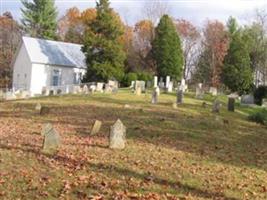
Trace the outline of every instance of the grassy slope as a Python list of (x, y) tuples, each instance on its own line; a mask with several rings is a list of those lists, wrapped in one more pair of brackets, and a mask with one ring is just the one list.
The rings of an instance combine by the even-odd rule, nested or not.
[[(176, 109), (172, 109), (172, 104), (175, 100), (175, 94), (161, 95), (158, 106), (150, 104), (150, 95), (136, 96), (122, 89), (117, 95), (96, 94), (92, 96), (73, 96), (55, 97), (0, 103), (0, 199), (84, 199), (101, 197), (108, 199), (160, 199), (267, 199), (267, 128), (247, 121), (247, 113), (252, 111), (252, 108), (244, 108), (238, 107), (235, 113), (227, 112), (225, 104), (220, 115), (210, 113), (212, 97), (207, 97), (206, 101), (209, 105), (207, 109), (200, 107), (203, 101), (194, 99), (192, 94), (188, 94), (185, 99), (185, 103)], [(55, 156), (44, 155), (41, 150), (43, 141), (40, 133), (42, 124), (51, 121), (62, 137), (62, 147)], [(121, 152), (108, 149), (108, 140), (109, 128), (119, 117), (127, 127), (127, 148)], [(37, 101), (52, 108), (50, 114), (45, 116), (39, 116), (35, 114), (34, 109)], [(87, 136), (95, 119), (103, 120), (103, 126), (98, 136), (92, 137)], [(230, 124), (224, 124), (222, 119), (227, 119)], [(129, 104), (131, 108), (124, 108), (124, 104)], [(227, 98), (220, 97), (225, 103)]]

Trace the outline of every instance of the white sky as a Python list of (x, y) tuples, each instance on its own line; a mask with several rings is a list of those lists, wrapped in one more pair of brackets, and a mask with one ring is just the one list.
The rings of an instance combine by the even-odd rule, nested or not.
[[(172, 17), (177, 18), (182, 18), (187, 19), (199, 26), (207, 19), (217, 19), (224, 22), (228, 19), (229, 16), (233, 16), (237, 18), (241, 23), (246, 23), (251, 17), (255, 9), (267, 9), (267, 0), (164, 0), (161, 1), (169, 5)], [(111, 6), (118, 12), (119, 12), (124, 21), (131, 25), (133, 25), (137, 21), (144, 18), (143, 9), (143, 5), (148, 2), (152, 2), (154, 0), (111, 0)], [(56, 0), (56, 5), (58, 8), (60, 16), (63, 14), (65, 10), (71, 7), (76, 6), (82, 10), (83, 9), (95, 6), (95, 0)], [(0, 0), (0, 12), (1, 14), (6, 11), (11, 11), (12, 15), (17, 19), (19, 19), (21, 14), (20, 9), (21, 5), (20, 0)]]

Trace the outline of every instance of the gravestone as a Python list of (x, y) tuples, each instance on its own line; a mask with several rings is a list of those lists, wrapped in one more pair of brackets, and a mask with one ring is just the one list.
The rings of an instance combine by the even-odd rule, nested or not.
[(158, 94), (157, 89), (154, 89), (152, 93), (152, 98), (151, 103), (153, 104), (157, 104), (158, 102)]
[(133, 89), (135, 85), (135, 81), (131, 81), (130, 89)]
[(155, 88), (158, 87), (158, 77), (156, 76), (154, 76), (154, 83), (153, 87)]
[(172, 92), (173, 90), (173, 83), (174, 82), (170, 81), (167, 88), (167, 92)]
[(92, 93), (93, 94), (96, 90), (96, 86), (94, 85), (90, 85), (89, 89), (90, 93)]
[(262, 100), (262, 107), (267, 107), (267, 99), (266, 98)]
[(183, 96), (184, 98), (183, 90), (178, 90), (177, 93), (177, 99), (176, 103), (178, 104), (182, 104), (183, 102)]
[(216, 99), (213, 104), (212, 108), (212, 112), (215, 113), (219, 113), (220, 112), (221, 102), (217, 99)]
[(91, 136), (96, 134), (100, 131), (102, 124), (102, 122), (98, 120), (96, 120), (91, 130), (90, 134)]
[(136, 91), (139, 86), (141, 88), (141, 92), (145, 92), (145, 81), (137, 81), (139, 80), (135, 81), (135, 89)]
[(228, 98), (228, 111), (230, 111), (234, 112), (235, 108), (235, 98)]
[(101, 92), (102, 94), (103, 90), (104, 83), (100, 82), (98, 82), (96, 86), (96, 90), (97, 92)]
[(123, 124), (119, 118), (112, 127), (111, 125), (110, 131), (110, 135), (109, 148), (116, 149), (123, 149), (125, 148), (126, 140), (126, 128)]
[(160, 96), (160, 88), (158, 87), (157, 86), (154, 90), (156, 91), (158, 96)]
[(204, 95), (204, 90), (202, 89), (202, 85), (203, 84), (199, 83), (196, 88), (196, 98), (199, 99), (203, 99)]
[(172, 103), (172, 107), (175, 109), (177, 109), (177, 103)]
[(112, 92), (112, 88), (109, 84), (105, 84), (105, 88), (104, 92), (107, 93), (111, 93)]
[(162, 77), (161, 76), (159, 84), (159, 88), (164, 89), (165, 85)]
[(49, 114), (50, 109), (48, 107), (42, 106), (40, 111), (40, 115), (44, 115)]
[(251, 94), (247, 95), (242, 95), (241, 98), (241, 104), (249, 105), (254, 104), (254, 96)]
[(41, 113), (41, 111), (42, 107), (40, 103), (37, 103), (35, 107), (36, 112), (39, 114)]
[(142, 92), (141, 86), (137, 86), (135, 90), (135, 94), (138, 96), (140, 96)]
[(170, 80), (170, 76), (166, 76), (166, 88), (170, 87), (169, 86)]
[(82, 89), (84, 94), (88, 94), (89, 90), (87, 85), (84, 85)]
[(211, 86), (209, 91), (212, 95), (213, 96), (217, 96), (217, 88), (213, 87), (212, 88)]
[(42, 134), (44, 137), (43, 150), (46, 152), (51, 153), (55, 151), (59, 148), (60, 142), (60, 137), (56, 130), (55, 130), (51, 124), (48, 124), (44, 125), (41, 135)]

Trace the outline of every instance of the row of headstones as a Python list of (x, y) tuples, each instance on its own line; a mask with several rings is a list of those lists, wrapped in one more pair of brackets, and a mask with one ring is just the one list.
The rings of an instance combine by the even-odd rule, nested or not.
[[(170, 76), (166, 76), (166, 81), (164, 84), (163, 78), (160, 78), (160, 82), (158, 82), (158, 77), (154, 75), (153, 88), (157, 88), (162, 89), (166, 92), (173, 92), (174, 84), (172, 80), (171, 82)], [(147, 84), (145, 83), (147, 82), (138, 80), (136, 81), (132, 81), (131, 84), (130, 88), (134, 89), (135, 93), (135, 94), (139, 95), (144, 92), (145, 92), (146, 86), (147, 85), (151, 85), (147, 83)], [(188, 88), (189, 87), (185, 84), (185, 80), (183, 78), (181, 82), (178, 86), (178, 89), (183, 91), (184, 93)], [(149, 87), (151, 86), (147, 86)]]
[[(43, 147), (43, 151), (47, 153), (53, 153), (57, 150), (58, 150), (61, 144), (61, 138), (59, 134), (50, 123), (44, 125), (42, 129), (41, 134), (44, 138)], [(126, 145), (126, 128), (123, 124), (119, 118), (110, 128), (109, 141), (109, 148), (114, 149), (124, 149)], [(96, 134), (100, 131), (102, 125), (101, 121), (96, 120), (91, 130), (90, 136), (91, 135), (92, 136)]]
[(116, 92), (118, 91), (118, 82), (116, 81), (111, 81), (111, 80), (106, 83), (98, 82), (94, 84), (86, 84), (79, 86), (81, 85), (68, 86), (68, 85), (64, 87), (64, 92), (63, 89), (58, 88), (54, 89), (44, 87), (42, 93), (42, 95), (52, 95), (69, 94), (87, 94), (97, 92), (103, 93), (103, 92), (107, 93)]

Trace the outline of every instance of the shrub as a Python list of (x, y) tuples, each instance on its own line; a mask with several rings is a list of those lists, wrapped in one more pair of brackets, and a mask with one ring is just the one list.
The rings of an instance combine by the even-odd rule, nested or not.
[(137, 74), (138, 80), (147, 81), (153, 80), (152, 79), (153, 77), (150, 73), (146, 72), (138, 72)]
[(136, 73), (131, 72), (127, 74), (126, 73), (123, 79), (123, 85), (126, 86), (130, 86), (132, 81), (134, 81), (138, 79), (138, 77)]
[(254, 90), (254, 95), (255, 103), (258, 105), (262, 105), (262, 101), (264, 97), (265, 99), (267, 96), (267, 86), (260, 86)]
[(249, 120), (260, 124), (267, 125), (267, 111), (266, 109), (262, 109), (259, 111), (257, 111), (249, 115)]

